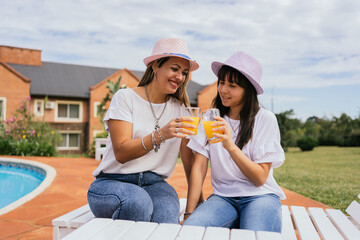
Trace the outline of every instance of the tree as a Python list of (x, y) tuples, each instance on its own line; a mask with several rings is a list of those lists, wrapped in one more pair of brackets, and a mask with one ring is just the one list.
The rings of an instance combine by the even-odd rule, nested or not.
[(128, 87), (125, 85), (121, 85), (122, 76), (120, 76), (118, 80), (114, 83), (109, 80), (107, 80), (107, 87), (109, 90), (109, 91), (99, 105), (98, 104), (97, 111), (97, 115), (98, 117), (99, 115), (101, 124), (104, 126), (103, 120), (106, 112), (107, 111), (106, 107), (109, 101), (110, 102), (111, 100), (113, 95), (120, 89), (123, 89)]
[(291, 117), (294, 113), (292, 109), (287, 111), (277, 114), (276, 115), (279, 126), (281, 137), (281, 144), (285, 151), (286, 151), (288, 147), (292, 146), (296, 146), (296, 141), (301, 135), (300, 130), (301, 126), (301, 122), (300, 120), (291, 118)]

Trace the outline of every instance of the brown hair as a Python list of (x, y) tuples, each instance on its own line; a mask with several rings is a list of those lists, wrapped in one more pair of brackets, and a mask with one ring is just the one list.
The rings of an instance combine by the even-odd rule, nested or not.
[[(238, 135), (235, 142), (237, 146), (241, 149), (247, 144), (250, 139), (251, 139), (255, 121), (255, 117), (260, 108), (256, 90), (247, 78), (241, 73), (235, 69), (231, 67), (225, 65), (221, 67), (218, 73), (218, 85), (220, 80), (224, 81), (226, 78), (231, 83), (235, 83), (241, 87), (244, 88), (245, 92), (243, 100), (243, 107), (239, 113), (240, 117), (239, 130)], [(220, 97), (218, 92), (212, 103), (212, 106), (219, 109), (221, 117), (228, 114), (230, 110), (230, 108), (223, 105)]]
[[(153, 68), (152, 68), (156, 61), (158, 67), (160, 68), (165, 62), (169, 60), (169, 57), (165, 57), (156, 60), (150, 63), (149, 64), (141, 80), (138, 85), (140, 88), (140, 86), (144, 86), (152, 82), (154, 78), (154, 73)], [(175, 93), (170, 95), (178, 100), (182, 103), (187, 107), (191, 106), (190, 105), (189, 99), (186, 90), (186, 86), (190, 78), (190, 73), (186, 76), (185, 80), (179, 87)]]

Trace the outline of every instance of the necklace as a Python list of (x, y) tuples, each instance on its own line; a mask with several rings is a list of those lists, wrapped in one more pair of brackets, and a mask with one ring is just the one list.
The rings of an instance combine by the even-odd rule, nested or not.
[(167, 105), (167, 98), (166, 96), (165, 105), (159, 117), (157, 118), (151, 102), (148, 94), (147, 87), (147, 83), (145, 86), (145, 91), (147, 99), (150, 105), (151, 110), (155, 121), (155, 130), (160, 129), (160, 125), (158, 123), (164, 112)]
[(240, 125), (238, 125), (235, 129), (233, 126), (231, 122), (231, 120), (228, 116), (229, 120), (229, 123), (231, 127), (232, 131), (233, 129), (234, 134), (238, 129)]

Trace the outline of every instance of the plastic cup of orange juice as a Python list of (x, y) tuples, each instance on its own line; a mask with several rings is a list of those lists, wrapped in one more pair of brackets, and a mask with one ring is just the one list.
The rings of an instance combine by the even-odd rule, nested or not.
[(200, 108), (196, 107), (186, 107), (185, 110), (185, 112), (183, 112), (182, 116), (191, 118), (195, 121), (192, 122), (188, 121), (183, 121), (184, 123), (188, 123), (196, 126), (196, 128), (183, 128), (189, 130), (195, 133), (194, 134), (194, 135), (189, 135), (189, 137), (196, 135), (197, 133), (199, 123), (200, 119)]
[(219, 110), (215, 108), (214, 108), (203, 111), (201, 114), (201, 117), (202, 121), (205, 131), (208, 141), (211, 144), (215, 143), (220, 142), (223, 140), (214, 136), (213, 137), (213, 133), (224, 134), (223, 131), (213, 131), (213, 128), (216, 128), (210, 125), (218, 121), (214, 119), (214, 116), (220, 116)]

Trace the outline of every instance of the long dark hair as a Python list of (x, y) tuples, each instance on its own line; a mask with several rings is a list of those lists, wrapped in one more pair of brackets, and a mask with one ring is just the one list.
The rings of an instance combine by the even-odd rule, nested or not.
[[(148, 84), (153, 81), (154, 77), (154, 72), (152, 67), (155, 63), (156, 62), (158, 67), (160, 68), (163, 64), (169, 60), (169, 57), (165, 57), (156, 60), (150, 63), (147, 68), (143, 76), (138, 85), (138, 87), (147, 85)], [(189, 81), (190, 77), (190, 74), (187, 74), (185, 80), (179, 87), (175, 93), (170, 96), (174, 97), (182, 103), (187, 107), (191, 106), (190, 105), (190, 102), (186, 90), (186, 86)]]
[[(243, 107), (239, 113), (240, 117), (239, 130), (238, 135), (235, 143), (241, 150), (245, 144), (246, 145), (251, 138), (254, 126), (255, 117), (260, 108), (256, 90), (247, 78), (241, 73), (235, 69), (231, 67), (225, 65), (221, 67), (218, 73), (218, 86), (220, 80), (224, 82), (226, 78), (230, 83), (235, 83), (241, 87), (244, 88), (245, 92), (243, 100)], [(218, 91), (217, 94), (212, 103), (212, 106), (219, 109), (221, 117), (228, 115), (230, 108), (223, 105)]]

